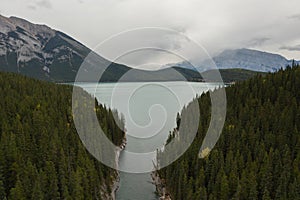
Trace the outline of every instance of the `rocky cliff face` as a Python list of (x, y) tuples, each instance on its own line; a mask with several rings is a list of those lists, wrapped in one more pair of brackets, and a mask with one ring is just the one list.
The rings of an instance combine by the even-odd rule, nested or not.
[[(62, 82), (73, 81), (80, 66), (91, 50), (69, 36), (59, 31), (54, 30), (45, 25), (38, 25), (16, 17), (12, 17), (8, 18), (0, 15), (0, 70), (20, 73), (31, 77), (49, 81)], [(99, 67), (106, 66), (109, 61), (95, 54), (99, 63)], [(114, 64), (114, 70), (118, 71), (119, 68), (124, 69), (125, 66)]]
[[(212, 58), (216, 65), (219, 69), (233, 69), (231, 68), (240, 69), (245, 69), (254, 71), (267, 72), (272, 72), (276, 71), (281, 68), (285, 68), (288, 65), (292, 65), (293, 60), (289, 60), (284, 57), (280, 55), (276, 54), (249, 49), (237, 49), (233, 50), (226, 50), (216, 56)], [(196, 68), (201, 71), (205, 71), (210, 69), (211, 61), (206, 60), (201, 62), (196, 66), (191, 66), (191, 64), (187, 62), (183, 62), (174, 64), (169, 64), (166, 66), (176, 66), (184, 68), (192, 69)], [(300, 61), (295, 61), (298, 62)]]
[(218, 68), (222, 69), (235, 68), (242, 68), (255, 71), (269, 72), (273, 72), (276, 71), (281, 68), (285, 68), (287, 65), (291, 65), (292, 61), (288, 60), (282, 56), (281, 55), (264, 52), (248, 49), (238, 49), (236, 50), (227, 50), (215, 57), (213, 59), (218, 67)]

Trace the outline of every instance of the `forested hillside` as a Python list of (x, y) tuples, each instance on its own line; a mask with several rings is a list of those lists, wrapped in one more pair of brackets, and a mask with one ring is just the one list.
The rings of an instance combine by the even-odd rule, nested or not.
[[(234, 68), (235, 69), (219, 69), (219, 71), (224, 83), (229, 83), (233, 82), (242, 81), (249, 79), (259, 74), (263, 75), (267, 73), (263, 72), (253, 71), (250, 70)], [(214, 70), (210, 70), (202, 73), (206, 75), (207, 77), (211, 76), (213, 77)]]
[[(172, 199), (179, 200), (226, 200), (230, 199), (251, 200), (262, 199), (293, 200), (300, 199), (300, 79), (300, 66), (293, 66), (293, 68), (289, 67), (284, 71), (280, 69), (277, 73), (264, 76), (259, 75), (251, 79), (226, 88), (228, 104), (226, 122), (221, 136), (215, 148), (211, 150), (209, 155), (203, 159), (198, 158), (199, 149), (207, 130), (210, 119), (209, 111), (210, 105), (209, 94), (202, 95), (198, 100), (202, 112), (197, 135), (192, 145), (181, 158), (171, 165), (159, 171), (160, 176), (171, 195)], [(171, 135), (170, 140), (179, 137), (184, 141), (184, 135), (179, 132), (179, 136)], [(176, 150), (176, 145), (164, 151)], [(159, 159), (163, 157), (164, 153), (159, 153)], [(189, 109), (188, 106), (183, 112)]]
[[(67, 85), (58, 85), (35, 80), (18, 75), (9, 73), (0, 73), (0, 157), (0, 199), (9, 199), (13, 200), (26, 199), (108, 199), (112, 188), (110, 188), (117, 175), (115, 171), (101, 164), (88, 153), (78, 136), (73, 122), (71, 110), (72, 92), (72, 87)], [(107, 130), (107, 135), (116, 145), (120, 145), (124, 136), (124, 132), (118, 129), (113, 117), (113, 111), (109, 110), (97, 104), (95, 108), (101, 125)], [(86, 95), (85, 91), (81, 91)]]

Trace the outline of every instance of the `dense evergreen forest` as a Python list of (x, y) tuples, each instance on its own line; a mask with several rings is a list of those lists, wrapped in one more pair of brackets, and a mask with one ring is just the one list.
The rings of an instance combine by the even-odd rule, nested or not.
[[(13, 200), (26, 199), (108, 199), (104, 194), (110, 194), (111, 190), (111, 186), (117, 175), (115, 170), (109, 168), (103, 165), (91, 156), (82, 144), (76, 131), (72, 118), (71, 108), (72, 94), (72, 86), (66, 85), (57, 85), (53, 83), (49, 83), (36, 80), (10, 73), (0, 73), (0, 108), (0, 199), (9, 199)], [(118, 128), (114, 120), (113, 115), (115, 111), (109, 110), (96, 102), (95, 113), (96, 111), (100, 123), (107, 131), (107, 135), (114, 144), (120, 145), (125, 133)]]
[[(300, 66), (292, 66), (284, 70), (280, 70), (274, 74), (260, 75), (226, 88), (228, 104), (226, 122), (221, 136), (217, 144), (203, 160), (198, 157), (200, 147), (207, 130), (210, 119), (209, 109), (210, 101), (209, 94), (205, 94), (196, 100), (199, 104), (201, 112), (201, 117), (196, 138), (186, 153), (178, 160), (171, 165), (158, 172), (173, 200), (226, 200), (230, 199), (251, 200), (259, 199), (264, 200), (274, 199), (279, 200), (300, 200), (300, 194), (300, 70)], [(184, 135), (179, 132), (179, 136), (172, 133), (168, 142), (177, 137), (184, 139)], [(176, 151), (176, 145), (165, 150)], [(158, 159), (163, 158), (164, 153), (158, 153)], [(183, 113), (189, 110), (189, 106), (182, 111)], [(177, 122), (180, 124), (180, 116)]]
[[(219, 69), (219, 71), (224, 82), (225, 83), (229, 83), (233, 82), (242, 81), (249, 79), (259, 74), (263, 75), (267, 73), (264, 72), (254, 71), (243, 69), (235, 68), (231, 68), (233, 69)], [(202, 73), (209, 77), (210, 76), (214, 77), (213, 76), (214, 70), (209, 70)]]

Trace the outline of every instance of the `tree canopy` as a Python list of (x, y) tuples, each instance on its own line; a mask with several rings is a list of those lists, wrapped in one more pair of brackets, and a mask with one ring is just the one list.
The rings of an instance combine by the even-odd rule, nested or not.
[[(26, 199), (100, 199), (111, 192), (111, 186), (117, 175), (116, 171), (105, 166), (91, 156), (87, 151), (80, 140), (75, 128), (71, 111), (72, 99), (72, 86), (68, 85), (59, 85), (36, 80), (10, 73), (0, 73), (0, 107), (0, 199), (9, 199), (13, 200)], [(124, 137), (124, 132), (118, 128), (113, 116), (115, 111), (110, 110), (100, 105), (95, 100), (95, 112), (97, 112), (99, 123), (105, 127), (107, 136), (114, 144), (120, 145)], [(124, 127), (124, 122), (120, 120)]]
[[(217, 144), (203, 160), (198, 157), (199, 149), (205, 136), (210, 120), (209, 110), (211, 105), (208, 93), (193, 101), (198, 101), (202, 113), (196, 138), (186, 153), (174, 163), (158, 172), (166, 184), (167, 189), (171, 193), (172, 199), (181, 200), (200, 199), (209, 200), (219, 200), (238, 199), (242, 200), (257, 199), (265, 200), (270, 199), (287, 199), (291, 200), (300, 199), (300, 90), (300, 66), (293, 66), (265, 76), (260, 75), (226, 88), (228, 105), (227, 110), (227, 117), (222, 134)], [(176, 144), (164, 151), (176, 151)], [(172, 134), (167, 141), (176, 140), (176, 134)], [(184, 133), (177, 133), (180, 139), (184, 139)], [(164, 152), (158, 153), (158, 159), (163, 158)], [(188, 105), (182, 112), (183, 114), (190, 109)]]

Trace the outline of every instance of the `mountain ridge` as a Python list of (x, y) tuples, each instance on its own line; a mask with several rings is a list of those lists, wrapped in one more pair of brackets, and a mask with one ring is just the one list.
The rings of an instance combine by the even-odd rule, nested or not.
[[(5, 17), (0, 15), (0, 71), (5, 71), (19, 73), (37, 79), (55, 82), (74, 82), (77, 74), (81, 65), (90, 54), (92, 59), (97, 61), (86, 68), (85, 67), (83, 78), (79, 81), (90, 81), (99, 80), (99, 82), (107, 82), (128, 81), (132, 82), (141, 81), (203, 81), (193, 67), (186, 63), (171, 64), (157, 71), (147, 71), (132, 68), (128, 66), (112, 62), (102, 57), (72, 37), (62, 32), (43, 24), (34, 24), (24, 19), (17, 17)], [(272, 72), (284, 67), (292, 62), (279, 55), (255, 50), (243, 49), (237, 50), (226, 50), (214, 58), (215, 63), (222, 69), (233, 68), (240, 68), (255, 71), (268, 72)], [(209, 70), (209, 60), (196, 68), (202, 72)], [(103, 73), (102, 78), (96, 77), (100, 69)], [(239, 72), (234, 72), (236, 78)], [(272, 66), (267, 66), (270, 61)], [(252, 59), (256, 57), (260, 57), (260, 59)], [(279, 67), (273, 67), (279, 63)], [(228, 80), (228, 71), (226, 76)]]
[[(237, 68), (263, 72), (274, 72), (282, 68), (284, 69), (287, 65), (291, 66), (293, 61), (286, 58), (279, 54), (271, 53), (263, 51), (256, 50), (252, 49), (243, 48), (239, 49), (229, 49), (225, 50), (212, 58), (218, 69), (226, 69)], [(211, 60), (205, 60), (197, 65), (198, 66), (193, 66), (189, 63), (185, 61), (179, 63), (167, 64), (167, 67), (174, 66), (191, 69), (195, 70), (196, 69), (200, 71), (205, 71), (213, 68), (209, 68), (211, 65)], [(295, 61), (296, 63), (300, 63), (300, 61)]]
[[(19, 73), (38, 79), (57, 82), (69, 82), (74, 81), (79, 68), (86, 57), (91, 51), (91, 50), (73, 38), (62, 32), (53, 29), (45, 25), (35, 24), (23, 19), (16, 17), (8, 17), (0, 16), (0, 70)], [(126, 66), (115, 63), (112, 63), (99, 55), (95, 54), (102, 65), (112, 65), (115, 71)], [(108, 77), (109, 79), (114, 77)]]

